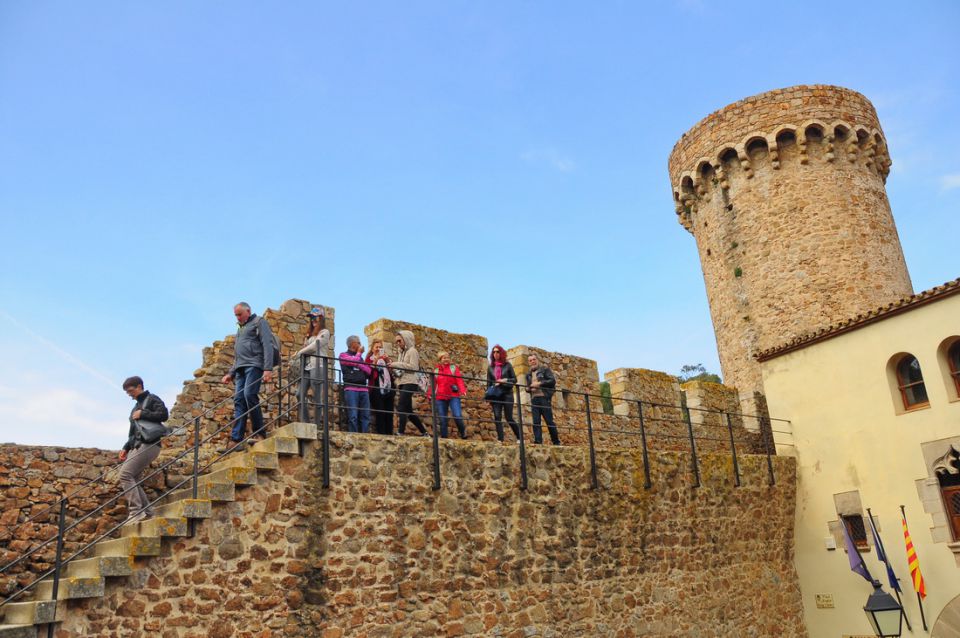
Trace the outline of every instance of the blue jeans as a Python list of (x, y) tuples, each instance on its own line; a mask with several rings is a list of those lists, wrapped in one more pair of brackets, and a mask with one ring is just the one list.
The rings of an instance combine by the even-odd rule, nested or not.
[(349, 432), (355, 432), (368, 433), (370, 421), (370, 403), (368, 391), (357, 391), (345, 390), (343, 393), (348, 423), (347, 428)]
[(235, 406), (235, 423), (231, 433), (231, 440), (240, 441), (246, 438), (246, 430), (247, 416), (249, 415), (254, 433), (265, 437), (263, 418), (260, 407), (259, 394), (263, 373), (262, 369), (251, 367), (243, 367), (237, 369), (234, 374), (235, 390), (234, 402)]
[(453, 397), (447, 400), (436, 400), (436, 409), (440, 419), (440, 436), (444, 438), (448, 438), (448, 412), (452, 415), (457, 426), (460, 438), (466, 438), (466, 432), (464, 423), (462, 416), (461, 401), (459, 397)]
[(542, 436), (541, 417), (546, 421), (551, 441), (553, 445), (560, 445), (558, 430), (554, 422), (551, 404), (551, 400), (541, 396), (534, 396), (531, 400), (531, 407), (533, 422), (534, 442), (537, 444), (542, 444)]

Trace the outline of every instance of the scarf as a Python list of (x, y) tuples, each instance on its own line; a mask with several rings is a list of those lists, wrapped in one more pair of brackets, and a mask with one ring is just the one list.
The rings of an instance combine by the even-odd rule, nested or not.
[(392, 382), (390, 372), (383, 358), (377, 360), (376, 365), (378, 372), (378, 381), (381, 395), (386, 395), (392, 390)]

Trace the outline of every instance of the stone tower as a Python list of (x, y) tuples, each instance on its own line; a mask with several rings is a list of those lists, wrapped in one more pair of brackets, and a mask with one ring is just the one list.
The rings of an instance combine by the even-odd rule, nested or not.
[(678, 221), (696, 238), (725, 382), (745, 393), (763, 390), (759, 367), (753, 357), (757, 352), (912, 294), (912, 287), (885, 190), (885, 182), (892, 161), (873, 105), (858, 92), (834, 86), (814, 85), (772, 91), (741, 100), (706, 117), (680, 138), (669, 157), (669, 169)]

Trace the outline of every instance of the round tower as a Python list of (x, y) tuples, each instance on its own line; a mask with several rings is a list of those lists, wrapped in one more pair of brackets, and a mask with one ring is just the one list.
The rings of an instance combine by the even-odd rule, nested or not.
[(754, 358), (757, 352), (912, 294), (912, 287), (885, 190), (891, 160), (874, 107), (862, 94), (840, 87), (815, 85), (775, 90), (738, 101), (706, 117), (680, 138), (670, 155), (669, 169), (677, 215), (681, 224), (694, 235), (699, 252), (725, 383), (737, 386), (742, 393), (763, 390), (759, 367)]

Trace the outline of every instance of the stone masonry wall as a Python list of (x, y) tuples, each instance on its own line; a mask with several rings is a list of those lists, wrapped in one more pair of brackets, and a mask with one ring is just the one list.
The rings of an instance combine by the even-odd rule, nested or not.
[(237, 501), (215, 505), (213, 518), (198, 522), (195, 537), (165, 540), (161, 557), (135, 559), (135, 574), (125, 579), (108, 579), (104, 598), (68, 601), (64, 622), (57, 627), (56, 638), (90, 637), (109, 638), (151, 636), (162, 638), (272, 638), (307, 635), (296, 626), (310, 567), (307, 561), (308, 513), (303, 501), (312, 494), (312, 464), (299, 457), (281, 457), (279, 470), (260, 474), (257, 486), (237, 489)]
[(696, 237), (724, 378), (747, 398), (762, 387), (758, 364), (752, 359), (757, 352), (912, 294), (912, 287), (884, 187), (891, 159), (873, 106), (863, 95), (843, 88), (817, 85), (792, 87), (747, 98), (711, 114), (684, 135), (670, 154), (669, 169), (679, 221)]
[(313, 566), (298, 635), (331, 638), (378, 638), (420, 636), (580, 637), (617, 636), (805, 636), (797, 578), (793, 567), (794, 461), (788, 458), (774, 458), (778, 485), (768, 486), (763, 456), (742, 458), (743, 487), (732, 488), (728, 457), (709, 455), (702, 459), (703, 488), (691, 489), (688, 455), (661, 451), (652, 455), (653, 487), (644, 490), (641, 456), (637, 450), (598, 450), (600, 489), (590, 489), (587, 456), (583, 448), (546, 448), (530, 451), (530, 489), (518, 490), (517, 461), (510, 448), (482, 443), (441, 441), (442, 490), (431, 491), (430, 442), (411, 439), (336, 435), (332, 447), (332, 487), (325, 492), (314, 479), (309, 564)]
[[(107, 531), (124, 519), (128, 513), (124, 499), (107, 504), (121, 492), (118, 482), (118, 452), (87, 448), (74, 448), (2, 445), (0, 449), (0, 510), (0, 564), (4, 565), (56, 535), (59, 512), (57, 502), (64, 496), (74, 495), (68, 501), (66, 524), (71, 525), (84, 515), (102, 505), (106, 506), (102, 512), (85, 521), (66, 535), (65, 556), (71, 555), (86, 542)], [(55, 558), (55, 543), (51, 543), (31, 557), (0, 576), (0, 595), (7, 596), (52, 568)], [(160, 472), (145, 483), (147, 493), (153, 498), (165, 484), (165, 473)], [(90, 482), (90, 489), (83, 489), (86, 484), (102, 475), (104, 479)]]
[(742, 487), (733, 488), (728, 457), (708, 454), (701, 459), (702, 487), (692, 488), (688, 455), (677, 452), (652, 453), (652, 488), (644, 489), (641, 453), (627, 449), (598, 449), (599, 488), (590, 489), (586, 450), (575, 447), (535, 449), (529, 454), (530, 489), (520, 490), (515, 449), (482, 442), (441, 441), (442, 489), (431, 490), (431, 442), (415, 438), (365, 436), (334, 432), (331, 438), (331, 488), (321, 488), (319, 444), (306, 445), (306, 457), (283, 457), (278, 471), (260, 473), (257, 485), (237, 490), (237, 501), (215, 505), (213, 518), (198, 522), (195, 537), (165, 540), (160, 557), (136, 560), (133, 577), (109, 580), (104, 598), (68, 601), (57, 638), (158, 636), (162, 638), (405, 638), (413, 636), (586, 637), (608, 636), (805, 637), (793, 557), (795, 462), (790, 458), (774, 458), (777, 485), (769, 486), (763, 456), (741, 458)]

